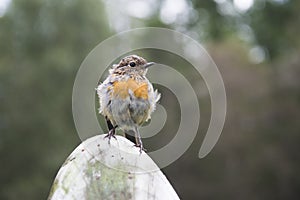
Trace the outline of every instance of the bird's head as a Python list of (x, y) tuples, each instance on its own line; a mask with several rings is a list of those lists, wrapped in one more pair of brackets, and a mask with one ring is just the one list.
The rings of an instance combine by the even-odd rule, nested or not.
[(121, 74), (138, 75), (145, 75), (147, 72), (148, 67), (149, 67), (155, 64), (154, 62), (148, 62), (143, 58), (139, 56), (135, 55), (131, 55), (123, 58), (121, 60), (118, 64), (113, 65), (113, 67), (110, 71), (111, 74), (118, 74), (123, 75)]

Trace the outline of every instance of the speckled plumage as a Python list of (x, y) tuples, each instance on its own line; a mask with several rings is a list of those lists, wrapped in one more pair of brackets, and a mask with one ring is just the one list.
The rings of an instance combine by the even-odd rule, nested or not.
[(109, 139), (115, 134), (115, 128), (118, 127), (126, 133), (134, 132), (136, 139), (136, 146), (140, 147), (141, 151), (143, 147), (138, 128), (151, 117), (151, 113), (155, 110), (156, 104), (160, 98), (160, 94), (154, 90), (152, 85), (146, 77), (147, 68), (155, 63), (149, 63), (143, 58), (136, 55), (132, 55), (124, 58), (118, 64), (113, 66), (109, 71), (109, 75), (104, 82), (97, 87), (97, 93), (99, 98), (100, 106), (99, 111), (107, 120), (109, 131), (108, 135)]

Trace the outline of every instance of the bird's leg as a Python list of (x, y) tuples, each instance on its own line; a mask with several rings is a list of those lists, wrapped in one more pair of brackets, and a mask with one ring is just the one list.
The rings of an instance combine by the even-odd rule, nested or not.
[(143, 145), (140, 134), (137, 128), (135, 128), (135, 136), (136, 142), (135, 146), (140, 148), (140, 155), (144, 149), (145, 152), (146, 150), (144, 147), (143, 149)]
[(115, 128), (114, 128), (110, 130), (109, 130), (108, 134), (103, 138), (108, 138), (109, 139), (108, 143), (110, 143), (111, 136), (112, 137), (116, 139), (117, 139), (115, 136)]
[(117, 128), (117, 124), (116, 126), (113, 126), (110, 120), (106, 117), (105, 116), (107, 124), (109, 130), (108, 133), (104, 138), (108, 138), (109, 140), (109, 144), (110, 142), (111, 137), (115, 138), (116, 140), (115, 133), (115, 129)]

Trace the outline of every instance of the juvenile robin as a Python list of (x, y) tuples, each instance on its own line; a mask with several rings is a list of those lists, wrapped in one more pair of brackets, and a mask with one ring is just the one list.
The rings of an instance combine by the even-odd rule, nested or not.
[(140, 148), (140, 153), (144, 148), (138, 128), (145, 122), (151, 118), (151, 113), (155, 110), (156, 104), (160, 98), (160, 94), (155, 90), (154, 92), (153, 86), (146, 77), (146, 74), (149, 67), (156, 63), (148, 62), (143, 58), (136, 55), (131, 55), (123, 58), (119, 63), (114, 65), (109, 71), (109, 75), (102, 84), (97, 87), (97, 93), (99, 98), (100, 106), (99, 112), (105, 117), (109, 131), (106, 137), (110, 140), (115, 134), (115, 130), (117, 127), (124, 131), (125, 135), (134, 135), (136, 144), (134, 145)]

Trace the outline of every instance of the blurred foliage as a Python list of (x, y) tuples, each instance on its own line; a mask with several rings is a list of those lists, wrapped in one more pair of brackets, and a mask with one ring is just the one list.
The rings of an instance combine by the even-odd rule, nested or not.
[(87, 54), (94, 46), (108, 35), (108, 28), (105, 22), (103, 6), (97, 0), (79, 1), (67, 1), (63, 2), (58, 0), (44, 1), (33, 0), (29, 1), (18, 0), (12, 2), (5, 16), (0, 19), (1, 26), (0, 43), (0, 96), (1, 100), (0, 137), (0, 155), (1, 169), (0, 174), (1, 180), (0, 199), (45, 199), (49, 191), (51, 183), (58, 169), (64, 159), (79, 142), (72, 119), (71, 104), (72, 89), (76, 71)]
[[(297, 199), (300, 194), (300, 159), (299, 155), (300, 131), (299, 121), (300, 117), (300, 60), (299, 55), (300, 2), (295, 0), (284, 1), (266, 0), (256, 1), (252, 7), (245, 12), (224, 13), (224, 8), (232, 7), (232, 1), (201, 1), (193, 0), (189, 2), (197, 16), (182, 24), (164, 24), (159, 16), (159, 10), (164, 1), (158, 1), (152, 15), (146, 19), (131, 18), (132, 27), (145, 26), (155, 26), (168, 27), (197, 33), (202, 41), (206, 41), (207, 48), (222, 73), (227, 91), (228, 103), (227, 120), (220, 141), (209, 156), (201, 160), (196, 157), (210, 118), (210, 104), (206, 87), (200, 97), (201, 119), (199, 133), (192, 146), (180, 159), (164, 170), (181, 197), (187, 199)], [(85, 57), (96, 45), (114, 32), (111, 28), (103, 2), (96, 0), (43, 0), (12, 0), (10, 5), (4, 16), (0, 17), (0, 159), (1, 166), (0, 175), (0, 199), (45, 199), (57, 171), (68, 155), (80, 142), (73, 123), (71, 108), (71, 98), (73, 83), (77, 70)], [(202, 80), (193, 77), (196, 73), (180, 66), (187, 64), (182, 60), (175, 60), (168, 54), (147, 52), (172, 65), (171, 60), (177, 69), (182, 68), (183, 74), (190, 77), (192, 86), (204, 84)], [(249, 50), (256, 45), (261, 46), (266, 51), (268, 62), (253, 65), (248, 58)], [(168, 115), (176, 117), (178, 103), (166, 88), (159, 87), (165, 94), (161, 103), (170, 107), (175, 113)], [(157, 140), (149, 139), (149, 144), (158, 147), (169, 141), (171, 137), (160, 134)], [(169, 120), (164, 133), (175, 128)], [(240, 38), (241, 30), (248, 37), (245, 41)]]
[[(208, 39), (210, 38), (215, 41), (221, 39), (239, 31), (241, 25), (249, 25), (251, 33), (253, 30), (254, 40), (252, 43), (260, 45), (265, 48), (270, 59), (274, 59), (278, 56), (288, 54), (296, 48), (299, 48), (299, 41), (295, 36), (300, 31), (299, 10), (300, 5), (299, 1), (294, 0), (286, 1), (266, 0), (254, 1), (254, 5), (245, 13), (236, 11), (232, 1), (202, 1), (192, 0), (195, 9), (198, 10), (199, 17), (203, 16), (202, 13), (205, 13), (207, 20), (203, 28), (206, 29)], [(189, 27), (202, 27), (198, 25), (201, 20), (199, 20), (189, 25)]]
[(280, 4), (269, 1), (266, 1), (264, 7), (259, 6), (259, 8), (254, 7), (254, 10), (249, 13), (250, 22), (249, 23), (253, 29), (258, 43), (267, 48), (268, 51), (271, 58), (284, 54), (288, 54), (296, 48), (299, 48), (299, 41), (295, 37), (300, 30), (300, 23), (299, 18), (300, 16), (298, 10), (300, 6), (299, 1), (291, 0), (284, 4)]

